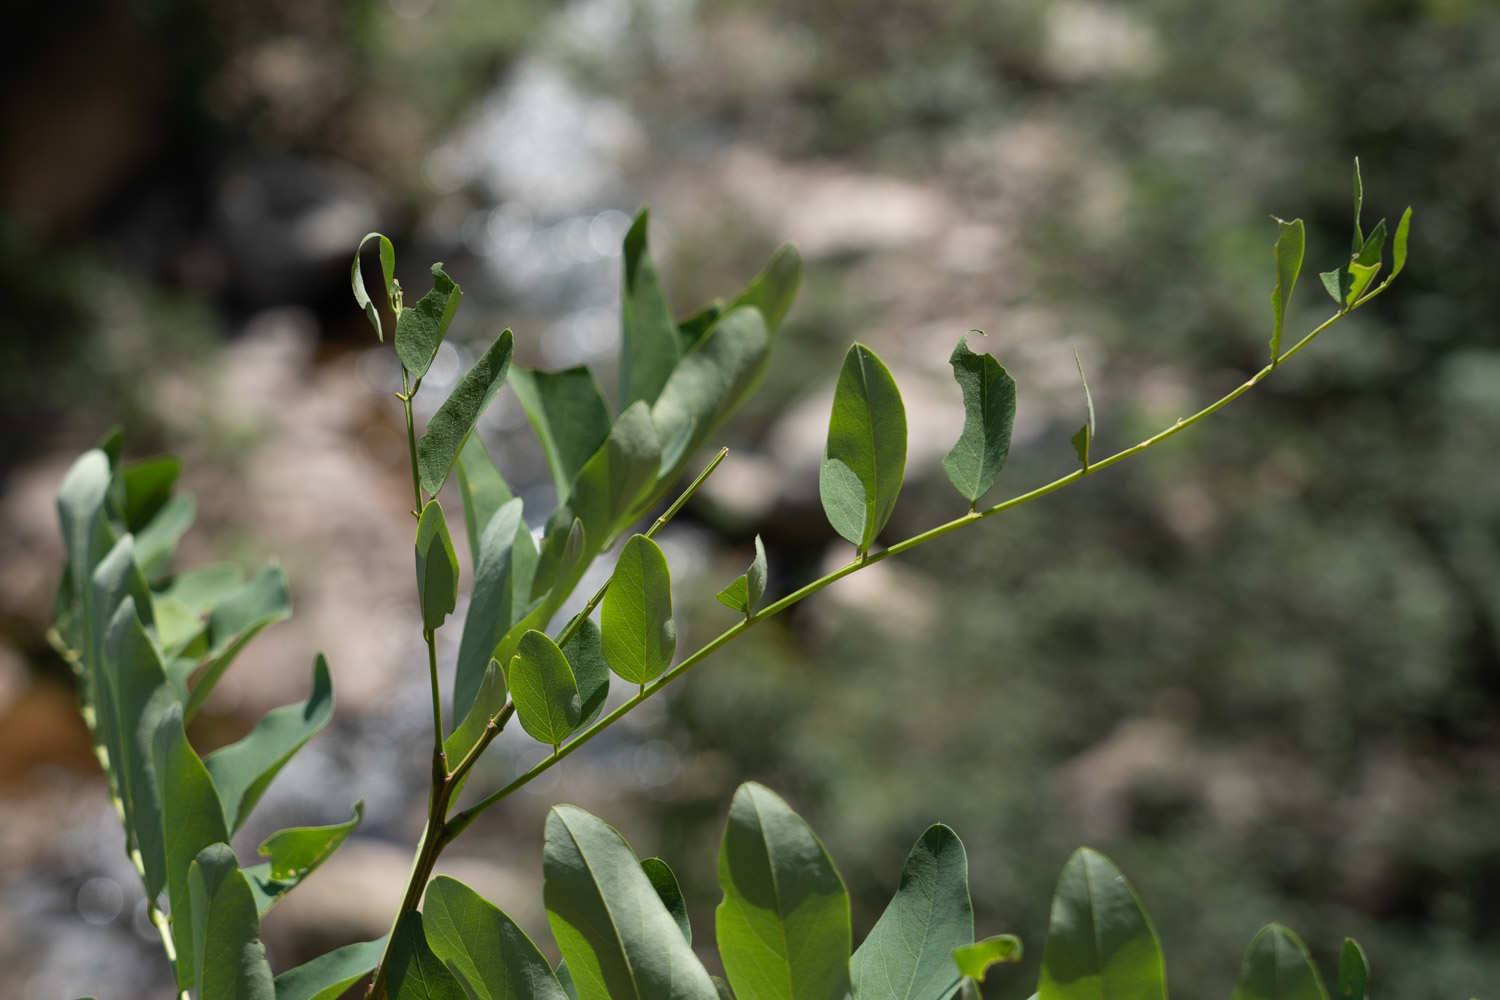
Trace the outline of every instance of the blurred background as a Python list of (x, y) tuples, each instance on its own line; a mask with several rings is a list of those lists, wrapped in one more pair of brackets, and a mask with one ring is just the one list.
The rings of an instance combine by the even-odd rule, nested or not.
[[(61, 558), (51, 497), (70, 459), (122, 423), (128, 457), (177, 452), (200, 513), (178, 562), (285, 566), (297, 613), (253, 643), (192, 732), (201, 751), (238, 737), (267, 708), (304, 697), (313, 654), (327, 651), (339, 700), (335, 722), (287, 768), (236, 845), (243, 861), (277, 827), (340, 820), (365, 799), (359, 836), (266, 920), (276, 969), (387, 929), (421, 825), (427, 765), (425, 672), (410, 572), (409, 486), (394, 359), (351, 302), (346, 274), (353, 245), (369, 229), (392, 235), (406, 287), (425, 291), (427, 264), (442, 259), (467, 296), (421, 401), (429, 407), (503, 326), (529, 367), (589, 363), (613, 390), (621, 236), (639, 205), (652, 205), (651, 247), (681, 314), (741, 287), (780, 240), (799, 243), (807, 269), (763, 388), (720, 435), (732, 457), (662, 539), (673, 567), (682, 649), (694, 648), (733, 621), (711, 596), (749, 563), (753, 534), (764, 536), (777, 595), (848, 559), (817, 505), (816, 470), (840, 356), (855, 338), (872, 345), (896, 373), (912, 423), (907, 482), (886, 538), (895, 540), (963, 512), (938, 465), (962, 422), (946, 358), (960, 336), (999, 358), (1020, 384), (1016, 439), (992, 502), (1068, 472), (1083, 408), (1072, 352), (1090, 373), (1104, 452), (1131, 444), (1236, 386), (1266, 358), (1275, 216), (1308, 220), (1308, 262), (1287, 322), (1299, 336), (1331, 311), (1315, 276), (1348, 254), (1351, 158), (1364, 164), (1367, 227), (1414, 205), (1410, 263), (1399, 283), (1251, 395), (1184, 436), (1048, 499), (863, 572), (763, 626), (471, 829), (443, 866), (491, 896), (550, 950), (538, 882), (542, 820), (551, 802), (575, 801), (617, 825), (640, 854), (668, 858), (687, 888), (700, 943), (711, 942), (717, 838), (735, 785), (756, 778), (783, 793), (820, 832), (853, 894), (857, 940), (888, 900), (907, 849), (930, 821), (947, 821), (967, 842), (979, 933), (1019, 933), (1028, 959), (991, 976), (986, 996), (1026, 998), (1036, 978), (1055, 873), (1080, 843), (1106, 851), (1131, 877), (1157, 923), (1178, 995), (1227, 995), (1254, 930), (1276, 919), (1300, 932), (1327, 971), (1345, 934), (1370, 952), (1378, 997), (1466, 998), (1500, 980), (1500, 469), (1492, 459), (1500, 423), (1500, 9), (1482, 0), (1263, 0), (1257, 3), (698, 0), (346, 0), (336, 3), (151, 0), (16, 0), (6, 5), (0, 224), (0, 882), (0, 995), (159, 997), (171, 988), (63, 667), (44, 639)], [(480, 428), (530, 512), (551, 507), (545, 465), (508, 390)], [(471, 787), (496, 787), (540, 756), (518, 731), (495, 744)]]

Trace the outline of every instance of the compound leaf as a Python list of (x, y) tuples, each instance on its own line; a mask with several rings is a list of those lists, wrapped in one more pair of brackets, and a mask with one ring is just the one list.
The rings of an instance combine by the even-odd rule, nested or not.
[(438, 876), (428, 885), (422, 907), (427, 941), (437, 958), (462, 976), (476, 1000), (565, 1000), (565, 995), (549, 965), (532, 941), (511, 918), (466, 885), (447, 876)]
[(602, 647), (605, 660), (613, 672), (628, 682), (643, 685), (661, 675), (670, 664), (676, 648), (676, 628), (673, 617), (670, 575), (665, 555), (652, 539), (638, 533), (629, 539), (621, 552), (601, 606)]
[(415, 304), (402, 309), (397, 318), (394, 340), (396, 353), (406, 371), (412, 379), (420, 379), (428, 370), (462, 298), (462, 290), (443, 270), (441, 263), (434, 263), (430, 269), (434, 280), (432, 289)]
[(1321, 980), (1304, 945), (1295, 934), (1283, 926), (1274, 923), (1260, 929), (1248, 948), (1232, 1000), (1328, 1000)]
[(436, 631), (456, 605), (459, 566), (442, 509), (437, 499), (433, 498), (426, 503), (420, 515), (415, 545), (416, 572), (424, 631), (430, 634)]
[(481, 414), (505, 381), (513, 350), (513, 335), (506, 329), (465, 374), (429, 421), (425, 431), (417, 445), (417, 460), (421, 487), (429, 494), (436, 494), (441, 488)]
[(991, 355), (971, 352), (965, 338), (960, 340), (949, 358), (955, 380), (962, 390), (965, 412), (964, 427), (958, 440), (942, 461), (943, 468), (953, 486), (973, 506), (992, 486), (1008, 455), (1016, 407), (1016, 388), (1014, 380)]
[[(854, 544), (861, 554), (865, 553), (888, 521), (903, 483), (907, 432), (904, 405), (889, 370), (869, 348), (855, 343), (846, 354), (835, 391), (826, 447), (820, 472), (820, 496), (831, 524), (840, 535)], [(858, 482), (859, 494), (852, 488)]]
[(840, 1000), (850, 993), (850, 898), (832, 862), (813, 831), (781, 798), (757, 783), (741, 784), (733, 799), (719, 857), (719, 882), (725, 896), (716, 911), (717, 940), (727, 979), (737, 995), (748, 998), (775, 997), (784, 1000)]
[(1083, 847), (1074, 853), (1062, 871), (1053, 900), (1038, 992), (1038, 1000), (1166, 1000), (1164, 963), (1156, 933), (1132, 888), (1116, 867), (1103, 855)]

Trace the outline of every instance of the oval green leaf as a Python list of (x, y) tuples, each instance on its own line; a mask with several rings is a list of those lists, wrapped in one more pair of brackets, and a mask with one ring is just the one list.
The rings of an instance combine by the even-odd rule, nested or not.
[(274, 980), (259, 933), (259, 917), (249, 886), (228, 844), (220, 843), (203, 848), (189, 865), (187, 876), (192, 930), (193, 962), (196, 997), (229, 1000), (275, 1000)]
[(512, 354), (513, 342), (512, 332), (506, 329), (464, 375), (430, 420), (417, 446), (417, 461), (421, 486), (429, 494), (436, 494), (441, 488), (481, 414), (504, 383)]
[(955, 380), (962, 390), (965, 413), (965, 422), (959, 439), (943, 460), (942, 465), (951, 483), (972, 506), (991, 488), (1007, 457), (1013, 430), (1016, 402), (1015, 381), (991, 355), (971, 352), (965, 338), (960, 340), (949, 358)]
[(358, 826), (362, 819), (363, 805), (361, 801), (354, 804), (351, 819), (335, 824), (284, 829), (273, 834), (259, 845), (257, 853), (269, 859), (269, 874), (271, 879), (280, 882), (294, 882), (301, 881), (341, 846)]
[(579, 726), (582, 716), (581, 697), (576, 679), (565, 655), (552, 639), (542, 632), (530, 630), (522, 636), (508, 669), (508, 683), (519, 720), (524, 730), (536, 740), (556, 747)]
[(565, 994), (544, 957), (522, 929), (507, 915), (464, 884), (447, 876), (438, 876), (427, 886), (423, 906), (426, 940), (437, 958), (462, 976), (475, 1000), (565, 1000)]
[(1328, 1000), (1320, 978), (1303, 943), (1292, 931), (1274, 922), (1261, 929), (1248, 948), (1232, 1000)]
[(573, 671), (580, 692), (581, 714), (578, 728), (590, 725), (602, 712), (609, 689), (610, 673), (603, 654), (600, 628), (590, 619), (584, 619), (575, 632), (561, 648)]
[(634, 510), (654, 484), (661, 453), (657, 433), (646, 404), (638, 401), (626, 409), (615, 422), (605, 442), (581, 469), (569, 492), (568, 505), (582, 522), (588, 539), (602, 550), (610, 545), (620, 529), (632, 519)]
[[(901, 488), (905, 465), (907, 432), (904, 405), (889, 370), (869, 348), (856, 343), (847, 351), (836, 387), (820, 479), (820, 495), (829, 520), (840, 535), (853, 543), (861, 554), (866, 553), (891, 516)], [(862, 495), (857, 495), (851, 485), (857, 481)]]
[(419, 519), (415, 547), (416, 571), (424, 631), (429, 634), (435, 632), (455, 607), (459, 569), (457, 558), (451, 541), (442, 509), (437, 499), (433, 497), (423, 508)]
[(1038, 991), (1038, 1000), (1166, 1000), (1164, 962), (1156, 933), (1139, 901), (1123, 874), (1104, 856), (1084, 847), (1075, 852), (1065, 865), (1054, 896)]
[(1367, 1000), (1368, 994), (1369, 968), (1367, 959), (1361, 946), (1352, 938), (1345, 938), (1341, 951), (1337, 988), (1338, 1000)]
[(643, 685), (661, 675), (670, 664), (676, 648), (676, 627), (673, 619), (670, 575), (665, 555), (652, 539), (638, 534), (629, 539), (621, 552), (601, 606), (602, 645), (604, 657), (611, 670), (627, 682)]
[(851, 990), (849, 955), (852, 943), (849, 895), (833, 864), (812, 829), (780, 798), (760, 784), (741, 784), (733, 799), (719, 858), (719, 882), (725, 896), (716, 911), (717, 940), (727, 979), (738, 997), (786, 1000), (843, 1000)]
[(420, 379), (428, 370), (462, 298), (462, 289), (443, 271), (441, 263), (431, 265), (434, 287), (416, 303), (401, 310), (397, 317), (394, 339), (395, 350), (403, 367), (412, 379)]
[(517, 592), (517, 563), (530, 539), (530, 532), (522, 518), (523, 501), (516, 497), (503, 505), (492, 515), (480, 538), (471, 598), (464, 621), (457, 659), (453, 693), (454, 717), (462, 719), (473, 705), (494, 649), (519, 615), (528, 595), (529, 581)]

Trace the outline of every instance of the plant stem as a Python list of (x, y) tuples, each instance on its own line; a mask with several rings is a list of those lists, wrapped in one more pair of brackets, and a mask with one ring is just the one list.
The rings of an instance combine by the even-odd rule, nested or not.
[(893, 544), (878, 552), (864, 552), (845, 565), (809, 583), (736, 623), (646, 686), (634, 696), (508, 784), (449, 818), (444, 831), (444, 841), (452, 840), (478, 816), (554, 766), (646, 700), (753, 625), (777, 615), (842, 578), (885, 559), (921, 546), (967, 525), (1036, 500), (1107, 467), (1149, 449), (1218, 411), (1264, 380), (1283, 362), (1302, 350), (1318, 336), (1384, 289), (1383, 284), (1348, 309), (1335, 314), (1301, 338), (1298, 342), (1230, 392), (1187, 418), (1182, 418), (1156, 434), (1132, 446), (1077, 469), (1046, 484), (982, 510), (969, 509), (964, 515)]

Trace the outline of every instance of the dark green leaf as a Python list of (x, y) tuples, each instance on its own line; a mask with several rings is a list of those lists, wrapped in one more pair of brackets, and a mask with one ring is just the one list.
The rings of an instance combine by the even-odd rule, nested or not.
[(544, 956), (514, 921), (463, 883), (441, 875), (428, 884), (422, 909), (427, 940), (436, 957), (461, 975), (477, 1000), (564, 1000), (565, 995)]
[(545, 825), (544, 868), (544, 897), (548, 919), (580, 1000), (717, 1000), (716, 990), (628, 845), (615, 830), (577, 807), (562, 805), (551, 809)]
[(560, 962), (555, 971), (555, 975), (566, 996), (571, 1000), (579, 1000), (578, 990), (568, 969), (566, 962)]
[(656, 400), (676, 365), (683, 346), (647, 247), (648, 210), (642, 209), (625, 235), (623, 242), (623, 280), (621, 296), (622, 329), (620, 363), (620, 400), (622, 410), (637, 401), (644, 401), (648, 407)]
[(965, 412), (964, 427), (958, 440), (941, 463), (953, 487), (973, 506), (991, 487), (1007, 458), (1013, 429), (1016, 404), (1016, 387), (1013, 379), (991, 355), (971, 352), (965, 338), (960, 340), (949, 359), (955, 380), (962, 390)]
[(433, 952), (426, 939), (422, 914), (409, 910), (398, 919), (386, 961), (386, 987), (391, 1000), (470, 1000), (459, 980)]
[[(820, 495), (831, 524), (840, 535), (854, 544), (861, 554), (866, 553), (889, 519), (903, 483), (907, 430), (903, 401), (888, 369), (871, 350), (857, 343), (846, 354), (835, 391), (826, 446), (820, 476)], [(858, 496), (851, 486), (856, 480), (860, 488)]]
[(662, 903), (670, 914), (681, 932), (686, 943), (692, 945), (692, 932), (690, 919), (687, 911), (686, 902), (676, 876), (664, 860), (652, 857), (641, 861), (642, 868)]
[(1345, 938), (1341, 951), (1337, 988), (1338, 1000), (1367, 1000), (1368, 994), (1369, 966), (1365, 955), (1359, 944), (1351, 938)]
[(394, 249), (389, 239), (378, 233), (369, 233), (361, 239), (351, 265), (351, 284), (354, 297), (358, 306), (364, 310), (379, 339), (383, 340), (383, 333), (378, 308), (368, 295), (361, 271), (360, 254), (365, 244), (371, 239), (377, 239), (385, 293), (389, 302), (393, 292), (394, 268)]
[(1074, 355), (1085, 397), (1087, 409), (1087, 423), (1070, 439), (1076, 453), (1085, 470), (1089, 468), (1096, 423), (1094, 406), (1090, 390), (1079, 359), (1075, 349)]
[(205, 1000), (275, 1000), (275, 987), (263, 944), (259, 939), (259, 918), (247, 881), (227, 843), (207, 845), (190, 864), (186, 879), (189, 894), (196, 996)]
[(258, 846), (258, 854), (269, 859), (269, 878), (279, 882), (299, 882), (326, 860), (352, 833), (362, 820), (363, 802), (355, 802), (351, 819), (335, 824), (284, 829), (273, 834)]
[(962, 975), (977, 982), (983, 982), (990, 967), (996, 964), (1020, 962), (1023, 953), (1021, 941), (1012, 935), (996, 935), (954, 949), (953, 960)]
[(850, 992), (851, 933), (849, 896), (831, 860), (810, 827), (775, 794), (754, 782), (741, 785), (733, 799), (719, 858), (719, 883), (725, 895), (716, 912), (717, 941), (727, 978), (737, 995), (748, 998), (775, 997), (784, 1000), (840, 1000)]
[(670, 575), (665, 555), (653, 540), (638, 534), (629, 539), (621, 552), (601, 606), (602, 647), (605, 660), (614, 673), (630, 683), (643, 685), (661, 675), (670, 664), (676, 648), (676, 627), (673, 619)]
[(394, 339), (396, 353), (407, 373), (414, 379), (420, 379), (428, 370), (462, 298), (462, 291), (443, 270), (440, 262), (430, 267), (434, 281), (433, 288), (414, 305), (407, 306), (398, 314)]
[(897, 893), (849, 962), (855, 1000), (947, 1000), (959, 986), (959, 970), (954, 961), (954, 950), (972, 945), (974, 934), (966, 855), (961, 841), (951, 829), (941, 824), (930, 827), (914, 845), (902, 869)]
[(720, 299), (716, 299), (696, 313), (677, 324), (678, 340), (685, 350), (698, 342), (712, 327), (726, 310), (726, 304)]
[(780, 325), (791, 306), (799, 286), (801, 273), (801, 259), (796, 247), (790, 244), (783, 244), (774, 251), (765, 268), (727, 308), (726, 312), (741, 306), (753, 306), (761, 313), (768, 331), (774, 332)]
[(580, 366), (557, 372), (541, 372), (512, 367), (508, 378), (540, 442), (557, 491), (559, 505), (566, 502), (574, 480), (584, 465), (603, 444), (609, 435), (611, 424), (609, 409), (591, 373), (586, 367)]
[(516, 497), (499, 507), (485, 527), (479, 543), (479, 555), (475, 565), (473, 591), (464, 622), (455, 675), (453, 708), (455, 717), (462, 718), (473, 704), (486, 668), (497, 645), (528, 604), (529, 581), (516, 578), (518, 544), (524, 550), (530, 543), (530, 533), (522, 518), (523, 502)]
[(1320, 273), (1319, 277), (1325, 289), (1338, 305), (1341, 311), (1346, 308), (1353, 279), (1348, 267), (1342, 267), (1337, 269)]
[(1074, 853), (1062, 871), (1054, 896), (1038, 991), (1038, 1000), (1166, 1000), (1163, 958), (1156, 933), (1132, 888), (1116, 867), (1104, 856), (1084, 847)]
[(275, 980), (275, 1000), (338, 1000), (346, 990), (374, 969), (384, 952), (386, 937), (375, 940), (350, 944), (336, 949), (278, 975)]
[(608, 694), (610, 673), (603, 654), (600, 628), (591, 619), (585, 619), (574, 634), (561, 647), (572, 669), (580, 691), (581, 713), (579, 728), (590, 725), (600, 714)]
[(450, 763), (459, 761), (474, 747), (487, 729), (490, 721), (504, 705), (507, 691), (504, 674), (497, 661), (491, 659), (488, 663), (472, 703), (467, 711), (454, 714), (461, 719), (452, 732), (444, 741), (444, 750)]
[(433, 498), (423, 507), (419, 520), (415, 546), (416, 572), (424, 631), (431, 634), (439, 628), (448, 614), (455, 609), (459, 568), (456, 554), (453, 548), (442, 509), (437, 499)]
[(719, 601), (734, 610), (742, 612), (748, 617), (752, 616), (764, 594), (767, 581), (767, 559), (761, 538), (758, 533), (754, 539), (755, 554), (751, 564), (746, 573), (741, 575), (716, 595)]
[(610, 545), (622, 523), (654, 483), (661, 455), (657, 434), (646, 404), (638, 402), (625, 409), (615, 422), (605, 442), (580, 471), (569, 494), (568, 505), (583, 524), (588, 540), (602, 550)]
[(497, 510), (512, 499), (512, 493), (497, 469), (478, 435), (470, 434), (460, 451), (455, 467), (465, 518), (466, 535), (471, 555), (471, 565), (477, 565), (480, 559), (480, 544), (482, 533)]
[(1269, 924), (1257, 934), (1248, 948), (1232, 1000), (1328, 1000), (1320, 978), (1303, 943), (1289, 929), (1277, 924)]
[[(185, 714), (191, 719), (241, 650), (265, 627), (290, 616), (291, 602), (284, 575), (278, 567), (270, 567), (216, 606), (210, 614), (207, 627), (208, 651), (199, 665), (201, 669), (186, 702)], [(186, 678), (174, 678), (169, 672), (169, 680), (185, 685)]]
[(1286, 308), (1301, 270), (1305, 249), (1305, 226), (1300, 218), (1288, 222), (1277, 219), (1279, 231), (1273, 250), (1277, 278), (1272, 294), (1273, 318), (1273, 331), (1270, 343), (1272, 363), (1279, 361)]
[(518, 719), (526, 732), (538, 741), (556, 746), (576, 729), (582, 718), (581, 697), (576, 679), (565, 655), (552, 639), (542, 632), (531, 630), (522, 635), (515, 655), (510, 661), (507, 678)]
[(436, 494), (441, 488), (481, 414), (504, 383), (512, 354), (513, 341), (512, 332), (506, 329), (464, 375), (430, 420), (417, 446), (419, 478), (422, 487), (428, 494)]
[(210, 753), (204, 763), (213, 780), (223, 811), (226, 825), (232, 834), (239, 829), (271, 781), (286, 763), (333, 715), (333, 696), (330, 673), (325, 659), (320, 653), (314, 663), (312, 692), (306, 701), (273, 709), (260, 719), (250, 733), (240, 740)]
[(181, 462), (171, 455), (141, 461), (124, 468), (120, 475), (125, 495), (123, 515), (126, 529), (137, 534), (170, 499), (172, 489), (181, 472)]

